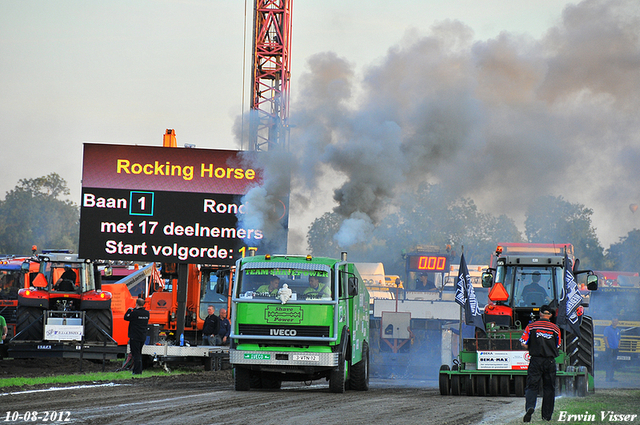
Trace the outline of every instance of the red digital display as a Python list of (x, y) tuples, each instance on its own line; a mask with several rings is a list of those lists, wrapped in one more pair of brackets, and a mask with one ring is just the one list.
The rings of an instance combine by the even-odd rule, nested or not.
[(447, 256), (434, 255), (432, 256), (413, 256), (409, 258), (409, 269), (412, 270), (435, 271), (447, 271)]

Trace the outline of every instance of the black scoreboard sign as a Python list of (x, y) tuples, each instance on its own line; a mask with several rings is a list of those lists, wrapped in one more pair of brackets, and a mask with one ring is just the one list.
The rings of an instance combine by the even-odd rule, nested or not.
[[(242, 216), (248, 213), (241, 197), (252, 187), (261, 184), (261, 171), (253, 167), (245, 156), (248, 152), (213, 150), (95, 144), (85, 144), (84, 151), (79, 253), (82, 258), (211, 264), (231, 264), (264, 241), (263, 229), (243, 226)], [(281, 201), (277, 205), (283, 217), (287, 216), (287, 205)]]

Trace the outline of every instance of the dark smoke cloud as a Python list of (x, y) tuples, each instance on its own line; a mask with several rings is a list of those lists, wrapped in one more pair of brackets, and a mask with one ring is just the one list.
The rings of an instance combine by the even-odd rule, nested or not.
[(473, 199), (480, 208), (492, 213), (522, 218), (529, 204), (541, 195), (563, 196), (570, 202), (579, 202), (595, 210), (596, 225), (615, 222), (617, 226), (603, 229), (622, 235), (636, 225), (629, 216), (628, 204), (639, 201), (637, 170), (640, 153), (640, 11), (635, 0), (589, 0), (565, 8), (559, 24), (539, 39), (507, 32), (487, 41), (474, 41), (472, 30), (459, 21), (446, 21), (433, 26), (425, 36), (413, 29), (379, 61), (359, 76), (354, 65), (330, 52), (316, 54), (308, 60), (308, 72), (300, 77), (291, 109), (291, 151), (300, 167), (294, 178), (293, 197), (299, 197), (302, 204), (310, 203), (328, 183), (333, 184), (334, 210), (346, 219), (339, 233), (341, 246), (357, 243), (376, 226), (397, 197), (412, 191), (419, 182), (439, 183), (448, 191)]

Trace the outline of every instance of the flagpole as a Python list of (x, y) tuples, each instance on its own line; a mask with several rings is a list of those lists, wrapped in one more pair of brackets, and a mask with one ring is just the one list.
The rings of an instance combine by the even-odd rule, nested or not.
[[(460, 312), (459, 317), (460, 315), (459, 326), (459, 356), (463, 348), (463, 332), (462, 328), (463, 314), (463, 307), (464, 306), (460, 305)], [(462, 244), (461, 249), (461, 259), (464, 252), (464, 247)], [(458, 274), (460, 273), (460, 269), (459, 268)]]

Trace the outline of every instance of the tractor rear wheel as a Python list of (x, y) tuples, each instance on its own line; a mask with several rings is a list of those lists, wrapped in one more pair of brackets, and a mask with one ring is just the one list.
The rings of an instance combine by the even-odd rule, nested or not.
[(38, 341), (43, 340), (43, 310), (36, 307), (18, 307), (17, 314), (16, 335), (26, 329), (25, 333), (20, 336), (20, 340), (34, 340)]
[(85, 310), (85, 341), (96, 341), (100, 342), (111, 341), (101, 330), (102, 329), (110, 336), (112, 336), (113, 326), (112, 313), (111, 309), (103, 309), (99, 310)]
[(593, 321), (591, 317), (587, 316), (583, 316), (580, 326), (580, 336), (574, 334), (569, 332), (567, 336), (567, 352), (570, 353), (570, 364), (576, 367), (585, 366), (589, 374), (594, 375), (594, 338)]

